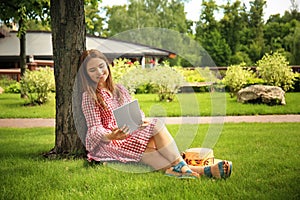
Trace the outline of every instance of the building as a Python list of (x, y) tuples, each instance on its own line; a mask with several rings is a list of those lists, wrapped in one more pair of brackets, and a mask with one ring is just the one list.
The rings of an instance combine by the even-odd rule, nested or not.
[[(161, 59), (167, 57), (171, 57), (175, 55), (175, 54), (166, 50), (151, 47), (144, 45), (113, 39), (93, 36), (87, 36), (86, 43), (87, 49), (97, 49), (104, 53), (110, 60), (117, 58), (123, 57), (132, 59), (140, 61), (143, 67), (147, 67), (147, 60), (151, 61), (149, 65), (156, 63)], [(27, 31), (26, 36), (26, 47), (27, 61), (28, 63), (33, 62), (43, 65), (53, 66), (52, 37), (51, 32), (43, 31)], [(18, 69), (20, 60), (19, 55), (20, 50), (19, 43), (19, 39), (15, 30), (6, 34), (1, 34), (0, 41), (0, 69)]]

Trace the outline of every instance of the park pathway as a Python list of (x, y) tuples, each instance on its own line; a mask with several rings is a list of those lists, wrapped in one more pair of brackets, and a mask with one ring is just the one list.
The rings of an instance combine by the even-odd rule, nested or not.
[[(202, 124), (223, 123), (241, 123), (245, 122), (258, 123), (271, 123), (292, 122), (296, 122), (300, 123), (300, 115), (257, 115), (253, 116), (234, 116), (202, 117), (172, 117), (160, 118), (167, 124)], [(0, 127), (14, 127), (19, 128), (42, 127), (55, 127), (55, 119), (51, 119), (31, 118), (26, 119), (22, 118), (23, 119), (8, 118), (10, 119), (0, 119)]]

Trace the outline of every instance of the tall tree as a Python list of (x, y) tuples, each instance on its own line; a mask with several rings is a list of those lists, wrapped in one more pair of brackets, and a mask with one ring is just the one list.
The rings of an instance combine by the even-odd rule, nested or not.
[(266, 52), (274, 52), (282, 49), (283, 47), (284, 49), (284, 39), (290, 32), (292, 30), (290, 24), (288, 23), (284, 23), (281, 18), (280, 15), (281, 14), (276, 14), (269, 17), (269, 18), (264, 26), (264, 38), (265, 42)]
[(107, 10), (107, 17), (108, 29), (110, 36), (114, 35), (121, 32), (132, 29), (138, 29), (148, 27), (154, 27), (165, 28), (177, 31), (182, 33), (186, 33), (190, 27), (191, 23), (187, 21), (184, 11), (184, 0), (129, 0), (129, 5), (108, 7)]
[[(0, 18), (9, 28), (13, 24), (17, 24), (18, 28), (18, 35), (20, 42), (20, 59), (21, 77), (24, 75), (26, 67), (26, 40), (27, 20), (37, 20), (39, 19), (43, 21), (47, 21), (49, 15), (48, 10), (49, 12), (49, 0), (11, 0), (7, 1), (3, 0), (0, 0)], [(21, 96), (24, 96), (23, 92), (21, 91)]]
[(298, 2), (299, 4), (299, 0), (297, 3), (297, 0), (290, 0), (291, 4), (290, 12), (293, 19), (297, 19), (296, 20), (300, 21), (300, 17), (299, 6)]
[(300, 22), (294, 19), (288, 23), (287, 22), (288, 26), (289, 24), (290, 30), (289, 34), (284, 37), (284, 46), (287, 51), (290, 52), (290, 60), (289, 58), (290, 64), (300, 64), (300, 26)]
[(202, 3), (202, 8), (199, 22), (197, 23), (196, 30), (196, 37), (201, 38), (203, 34), (208, 33), (213, 30), (218, 29), (218, 24), (216, 19), (215, 18), (214, 13), (219, 10), (219, 6), (216, 4), (215, 0), (203, 0)]
[(86, 46), (85, 16), (84, 13), (84, 0), (76, 0), (71, 3), (67, 0), (51, 0), (50, 14), (51, 18), (52, 37), (53, 49), (54, 69), (56, 88), (56, 106), (55, 147), (51, 153), (60, 154), (72, 154), (84, 151), (83, 145), (77, 133), (73, 117), (72, 102), (72, 97), (73, 87), (79, 66), (80, 57), (81, 53), (85, 50)]
[(262, 57), (264, 53), (264, 44), (263, 25), (264, 27), (263, 14), (264, 6), (266, 5), (266, 1), (264, 0), (255, 0), (250, 2), (250, 6), (251, 6), (249, 14), (249, 18), (250, 38), (248, 39), (252, 40), (249, 45), (248, 48), (248, 53), (252, 61), (255, 62), (262, 58)]
[(235, 54), (238, 50), (240, 42), (240, 32), (242, 28), (243, 22), (242, 24), (242, 19), (240, 15), (240, 10), (242, 9), (241, 5), (241, 1), (237, 0), (232, 4), (231, 5), (229, 1), (226, 5), (223, 6), (224, 11), (224, 15), (222, 19), (220, 21), (220, 27), (221, 25), (220, 31), (222, 36), (226, 41), (230, 47), (232, 54)]
[(127, 12), (126, 5), (121, 5), (123, 6), (118, 5), (117, 6), (107, 7), (107, 11), (106, 15), (108, 19), (107, 21), (108, 27), (108, 35), (111, 36), (115, 35), (120, 32), (130, 29), (129, 27), (132, 25), (130, 25), (130, 21), (128, 18)]
[(229, 46), (226, 41), (222, 36), (219, 30), (219, 26), (214, 16), (215, 10), (216, 12), (219, 8), (220, 7), (216, 4), (215, 0), (209, 0), (207, 1), (203, 0), (202, 5), (202, 13), (201, 11), (200, 19), (196, 26), (196, 38), (200, 43), (203, 47), (209, 54), (214, 61), (217, 66), (225, 66), (229, 64), (230, 59), (231, 55), (231, 51)]

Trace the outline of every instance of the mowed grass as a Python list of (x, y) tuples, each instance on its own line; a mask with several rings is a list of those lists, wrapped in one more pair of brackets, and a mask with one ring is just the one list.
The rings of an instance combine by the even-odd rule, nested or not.
[(177, 94), (174, 102), (159, 102), (157, 96), (154, 94), (138, 94), (133, 97), (139, 100), (141, 108), (147, 116), (209, 116), (216, 115), (220, 116), (229, 115), (256, 115), (279, 114), (300, 114), (300, 105), (299, 101), (300, 97), (300, 93), (286, 93), (285, 97), (286, 101), (286, 105), (279, 105), (271, 106), (263, 104), (246, 104), (238, 103), (236, 97), (231, 99), (228, 93), (213, 92), (215, 93), (191, 93)]
[[(165, 176), (162, 172), (138, 173), (130, 173), (115, 169), (116, 165), (100, 166), (88, 166), (84, 160), (50, 160), (43, 158), (42, 153), (50, 150), (54, 145), (54, 128), (32, 128), (28, 129), (0, 128), (0, 166), (1, 174), (0, 199), (96, 199), (152, 199), (260, 199), (299, 199), (300, 171), (299, 148), (300, 134), (300, 123), (239, 123), (235, 124), (227, 123), (223, 126), (222, 133), (213, 149), (216, 158), (232, 160), (233, 164), (233, 174), (228, 180), (213, 180), (203, 177), (196, 180), (181, 180)], [(188, 137), (194, 129), (198, 129), (197, 134), (190, 147), (200, 147), (210, 125), (204, 125), (189, 125), (182, 128), (183, 125), (167, 125), (174, 136), (181, 130)], [(139, 171), (148, 168), (138, 165), (120, 165), (130, 171)], [(179, 146), (182, 141), (177, 139)]]
[(0, 118), (55, 118), (55, 94), (51, 93), (50, 97), (48, 102), (42, 105), (30, 106), (25, 106), (26, 103), (28, 103), (28, 100), (20, 98), (20, 94), (16, 94), (4, 93), (5, 94), (0, 94)]
[[(159, 102), (156, 94), (138, 94), (134, 95), (134, 98), (138, 99), (142, 110), (143, 110), (146, 116), (167, 116), (171, 117), (178, 116), (203, 116), (222, 115), (220, 116), (229, 115), (255, 115), (278, 114), (300, 114), (300, 105), (299, 101), (300, 97), (300, 93), (286, 93), (285, 97), (287, 104), (283, 106), (283, 105), (270, 106), (262, 104), (242, 104), (237, 102), (235, 98), (230, 98), (228, 93), (223, 93), (216, 92), (212, 93), (193, 93), (177, 94), (174, 102)], [(55, 118), (55, 94), (51, 94), (50, 99), (45, 105), (37, 106), (24, 106), (26, 100), (20, 98), (20, 94), (0, 94), (0, 118)]]

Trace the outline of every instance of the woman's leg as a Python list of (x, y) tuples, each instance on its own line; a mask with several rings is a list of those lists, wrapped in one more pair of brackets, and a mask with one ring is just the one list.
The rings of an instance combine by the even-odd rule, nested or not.
[(154, 135), (153, 137), (155, 145), (158, 151), (168, 160), (170, 164), (175, 162), (179, 162), (181, 158), (178, 148), (175, 141), (167, 129), (163, 124), (158, 122), (154, 129)]
[(168, 160), (162, 155), (156, 149), (153, 137), (152, 137), (149, 142), (145, 152), (144, 153), (142, 157), (141, 162), (148, 165), (152, 167), (156, 170), (160, 170), (165, 169), (171, 167), (170, 162), (169, 160)]
[[(163, 163), (164, 167), (165, 168), (169, 168), (172, 166), (176, 166), (176, 165), (181, 162), (185, 165), (180, 167), (180, 171), (183, 173), (192, 171), (190, 169), (181, 156), (175, 141), (163, 123), (158, 120), (157, 123), (154, 128), (154, 133), (153, 138), (157, 152), (152, 154), (154, 155), (152, 156), (153, 162), (157, 162), (155, 156), (160, 157), (157, 153), (159, 153), (165, 160), (163, 161), (168, 161)], [(193, 175), (198, 176), (198, 174), (193, 172), (192, 173)]]

